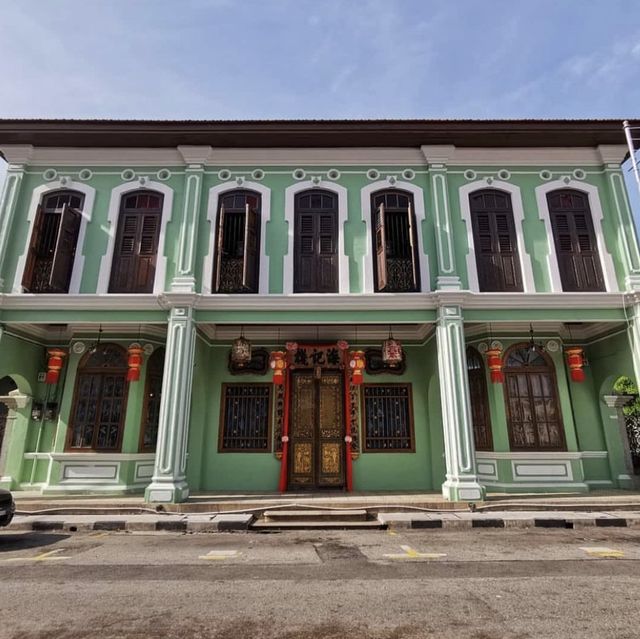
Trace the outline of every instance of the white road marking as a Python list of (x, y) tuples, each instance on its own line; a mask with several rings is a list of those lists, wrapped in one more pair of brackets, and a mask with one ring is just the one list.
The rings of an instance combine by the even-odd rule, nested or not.
[(444, 553), (422, 553), (415, 550), (407, 545), (401, 545), (400, 548), (405, 552), (401, 554), (386, 554), (383, 556), (392, 559), (435, 559), (444, 557), (448, 556)]
[(242, 554), (236, 550), (213, 550), (205, 555), (199, 556), (199, 559), (208, 560), (222, 560), (230, 558), (235, 558)]
[(63, 560), (72, 558), (71, 557), (65, 556), (60, 556), (56, 554), (64, 551), (61, 549), (56, 549), (34, 556), (36, 557), (29, 557), (11, 558), (2, 560), (6, 562), (21, 561), (34, 561), (32, 562)]

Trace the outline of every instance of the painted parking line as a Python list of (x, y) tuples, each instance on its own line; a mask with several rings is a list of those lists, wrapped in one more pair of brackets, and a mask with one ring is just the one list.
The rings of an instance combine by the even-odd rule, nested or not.
[(213, 550), (208, 553), (204, 555), (199, 556), (199, 559), (206, 560), (222, 560), (226, 559), (239, 557), (242, 553), (236, 550)]
[(624, 552), (619, 550), (613, 549), (606, 547), (580, 547), (586, 554), (593, 557), (602, 558), (620, 558), (624, 557)]
[(405, 552), (397, 554), (385, 554), (384, 557), (391, 559), (436, 559), (448, 556), (444, 553), (423, 553), (419, 552), (407, 545), (401, 545), (400, 548)]
[(38, 562), (47, 561), (53, 561), (69, 559), (72, 557), (58, 555), (58, 553), (63, 552), (63, 549), (56, 549), (43, 553), (41, 553), (33, 557), (27, 557), (11, 558), (2, 560), (6, 562), (25, 561)]

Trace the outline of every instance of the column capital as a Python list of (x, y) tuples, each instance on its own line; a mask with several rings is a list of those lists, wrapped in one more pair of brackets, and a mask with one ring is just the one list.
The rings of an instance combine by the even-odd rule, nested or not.
[(187, 165), (194, 165), (193, 168), (198, 168), (198, 165), (204, 165), (211, 156), (213, 150), (211, 146), (180, 145), (176, 148)]
[(28, 165), (33, 155), (33, 145), (2, 145), (0, 149), (9, 165), (8, 170), (22, 170), (23, 165)]
[(448, 163), (455, 155), (455, 146), (451, 145), (422, 145), (420, 149), (430, 169), (439, 170), (445, 170)]

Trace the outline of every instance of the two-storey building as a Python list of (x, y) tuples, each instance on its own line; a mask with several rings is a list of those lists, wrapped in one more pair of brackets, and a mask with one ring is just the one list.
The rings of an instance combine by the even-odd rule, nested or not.
[(627, 446), (605, 397), (617, 376), (640, 373), (639, 320), (640, 255), (620, 165), (627, 151), (620, 121), (311, 121), (201, 122), (0, 120), (0, 151), (9, 164), (0, 211), (0, 485), (50, 494), (144, 492), (150, 501), (181, 501), (193, 492), (266, 491), (331, 488), (361, 491), (441, 491), (448, 500), (478, 500), (487, 492), (585, 492), (594, 488), (632, 487)]

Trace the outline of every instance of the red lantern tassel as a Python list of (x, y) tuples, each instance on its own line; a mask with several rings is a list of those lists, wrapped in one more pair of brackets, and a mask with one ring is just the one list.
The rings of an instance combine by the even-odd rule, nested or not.
[(347, 352), (343, 350), (343, 360), (345, 371), (344, 376), (345, 402), (344, 400), (345, 412), (345, 439), (346, 457), (345, 461), (346, 471), (346, 490), (350, 493), (353, 489), (353, 474), (351, 450), (351, 422), (350, 399), (350, 384), (349, 365)]

